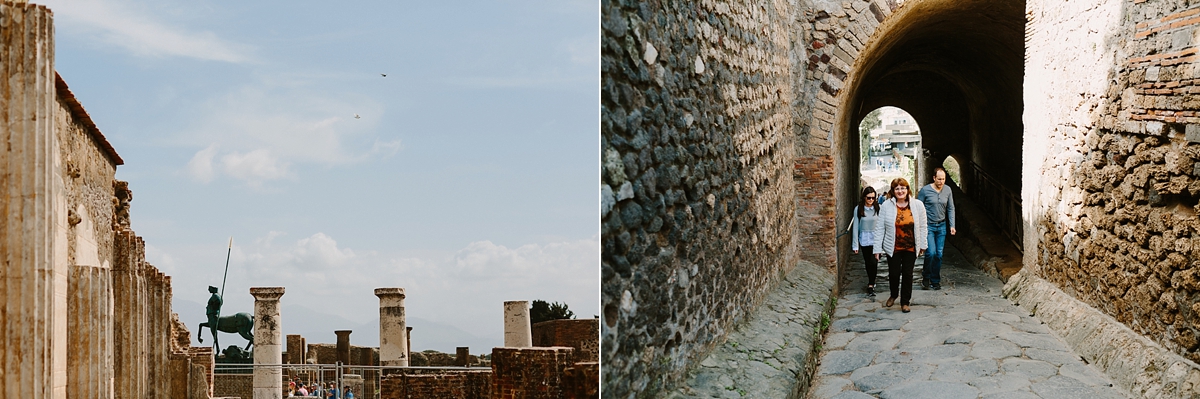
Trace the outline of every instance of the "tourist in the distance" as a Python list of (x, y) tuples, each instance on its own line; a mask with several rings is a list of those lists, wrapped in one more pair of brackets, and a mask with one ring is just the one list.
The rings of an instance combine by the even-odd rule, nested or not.
[(890, 199), (881, 205), (880, 213), (876, 222), (875, 235), (878, 244), (874, 249), (876, 261), (884, 253), (888, 254), (888, 269), (890, 296), (885, 303), (885, 307), (891, 307), (899, 296), (902, 312), (907, 313), (911, 311), (910, 302), (912, 294), (913, 272), (915, 260), (927, 247), (927, 221), (923, 204), (919, 201), (911, 200), (909, 184), (906, 179), (898, 178), (891, 181), (889, 193)]
[(303, 384), (300, 384), (297, 390), (297, 396), (305, 397), (309, 396), (309, 392)]
[(932, 183), (921, 188), (917, 195), (917, 200), (923, 204), (927, 211), (928, 234), (927, 241), (929, 246), (924, 258), (922, 276), (922, 289), (941, 290), (941, 279), (940, 272), (947, 232), (951, 235), (956, 235), (954, 209), (954, 202), (951, 189), (945, 186), (946, 180), (946, 171), (939, 166), (935, 171)]
[(869, 186), (863, 189), (859, 204), (855, 209), (855, 213), (851, 223), (852, 229), (852, 248), (856, 254), (861, 252), (864, 259), (866, 271), (868, 276), (868, 283), (866, 290), (868, 296), (875, 296), (876, 277), (878, 270), (878, 260), (874, 254), (873, 247), (876, 243), (875, 236), (876, 220), (880, 210), (880, 206), (877, 200), (877, 193), (873, 187)]

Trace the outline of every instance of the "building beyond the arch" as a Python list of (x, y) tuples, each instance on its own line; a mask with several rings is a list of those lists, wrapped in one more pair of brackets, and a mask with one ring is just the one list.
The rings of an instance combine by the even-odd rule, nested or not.
[(1185, 1), (909, 0), (759, 2), (612, 1), (602, 2), (601, 115), (602, 354), (605, 395), (653, 397), (678, 385), (730, 331), (753, 314), (763, 299), (798, 262), (815, 262), (839, 276), (849, 248), (836, 234), (846, 226), (859, 189), (857, 122), (870, 110), (886, 104), (901, 107), (920, 120), (928, 157), (922, 164), (923, 174), (954, 153), (971, 196), (987, 196), (986, 212), (1023, 247), (1023, 267), (1005, 293), (1023, 306), (1035, 308), (1072, 346), (1132, 395), (1183, 396), (1200, 386), (1200, 223), (1200, 180), (1200, 65), (1196, 65), (1200, 6)]

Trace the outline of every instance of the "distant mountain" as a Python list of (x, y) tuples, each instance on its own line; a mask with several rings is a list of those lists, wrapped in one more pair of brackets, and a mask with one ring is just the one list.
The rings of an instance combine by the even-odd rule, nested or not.
[[(307, 343), (336, 343), (335, 330), (352, 330), (351, 344), (358, 346), (379, 346), (379, 322), (377, 318), (369, 322), (360, 324), (340, 316), (322, 313), (300, 305), (283, 303), (281, 312), (284, 335), (299, 334), (304, 337)], [(413, 351), (434, 350), (446, 353), (455, 353), (456, 347), (469, 346), (472, 354), (490, 353), (492, 348), (502, 345), (502, 337), (480, 337), (448, 324), (434, 322), (410, 316), (406, 320), (406, 325), (413, 328), (412, 337)], [(207, 319), (204, 313), (205, 305), (189, 300), (176, 298), (173, 302), (173, 308), (192, 332), (193, 345), (204, 345), (196, 341), (197, 325)], [(246, 342), (235, 334), (221, 334), (222, 346), (235, 344), (243, 346)], [(205, 344), (211, 343), (210, 336), (205, 332)]]

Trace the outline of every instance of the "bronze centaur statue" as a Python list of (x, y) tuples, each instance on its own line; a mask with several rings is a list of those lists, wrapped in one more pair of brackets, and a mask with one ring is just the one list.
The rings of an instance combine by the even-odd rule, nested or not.
[[(249, 341), (245, 349), (249, 350), (250, 346), (253, 345), (254, 339), (252, 332), (253, 326), (253, 316), (248, 313), (238, 313), (230, 316), (222, 316), (218, 318), (216, 329), (218, 331), (228, 333), (236, 333)], [(206, 328), (213, 328), (208, 322), (204, 322), (199, 325), (200, 331)], [(219, 347), (219, 342), (215, 330), (213, 334), (214, 343)], [(198, 341), (203, 343), (202, 334), (197, 334)]]

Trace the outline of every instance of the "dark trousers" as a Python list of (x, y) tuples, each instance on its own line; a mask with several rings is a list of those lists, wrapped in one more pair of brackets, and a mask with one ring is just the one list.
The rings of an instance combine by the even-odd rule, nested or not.
[(888, 274), (890, 286), (890, 298), (900, 297), (900, 305), (909, 305), (912, 294), (913, 277), (913, 273), (916, 257), (915, 252), (903, 251), (895, 251), (893, 256), (888, 257)]
[(863, 256), (868, 277), (868, 285), (872, 286), (876, 284), (876, 276), (878, 272), (878, 262), (873, 251), (873, 246), (860, 246), (860, 252)]

